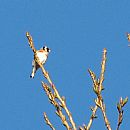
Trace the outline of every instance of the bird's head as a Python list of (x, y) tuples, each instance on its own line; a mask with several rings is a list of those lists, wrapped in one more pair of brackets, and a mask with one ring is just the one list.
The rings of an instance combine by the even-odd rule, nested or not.
[(47, 46), (43, 46), (43, 50), (49, 53), (51, 51)]

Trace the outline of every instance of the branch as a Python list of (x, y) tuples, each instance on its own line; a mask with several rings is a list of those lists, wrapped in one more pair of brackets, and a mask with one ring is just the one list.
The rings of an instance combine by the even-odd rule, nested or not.
[(127, 97), (123, 100), (121, 96), (119, 103), (117, 103), (117, 107), (119, 115), (118, 118), (117, 130), (119, 130), (121, 124), (123, 120), (123, 111), (124, 113), (123, 108), (128, 101), (128, 97)]
[(79, 130), (84, 130), (80, 125)]
[(62, 112), (61, 108), (59, 104), (55, 99), (56, 99), (56, 97), (52, 92), (49, 86), (46, 84), (42, 82), (43, 89), (44, 89), (48, 97), (51, 104), (53, 104), (56, 109), (56, 113), (60, 118), (63, 124), (67, 129), (67, 130), (71, 130), (71, 128), (68, 123), (65, 116)]
[(100, 93), (102, 89), (102, 85), (104, 80), (104, 76), (106, 64), (106, 56), (107, 52), (106, 48), (104, 48), (103, 53), (101, 65), (101, 70), (99, 82), (99, 89)]
[[(71, 123), (74, 130), (76, 130), (76, 126), (73, 120), (72, 115), (68, 109), (65, 101), (60, 95), (54, 84), (52, 82), (48, 73), (48, 71), (47, 73), (42, 65), (40, 65), (41, 68), (44, 76), (48, 81), (49, 82), (51, 86), (54, 91), (55, 94), (57, 98), (61, 103), (62, 109), (63, 107), (66, 112), (69, 118), (70, 122)], [(39, 63), (38, 62), (38, 64), (39, 64)]]
[(90, 128), (94, 119), (96, 118), (96, 113), (98, 106), (96, 104), (94, 108), (91, 108), (92, 112), (92, 114), (90, 118), (89, 122), (85, 130), (90, 130)]
[(51, 129), (54, 130), (55, 130), (55, 129), (49, 120), (45, 112), (44, 113), (44, 118), (47, 125), (50, 126)]
[(34, 53), (36, 53), (36, 50), (34, 46), (33, 40), (30, 34), (28, 33), (30, 32), (26, 32), (26, 36), (28, 40), (30, 48), (31, 48)]
[(101, 69), (100, 78), (98, 79), (96, 79), (96, 74), (95, 76), (94, 71), (93, 73), (90, 69), (88, 70), (93, 82), (93, 89), (97, 96), (97, 99), (95, 101), (96, 105), (101, 109), (103, 116), (105, 124), (108, 130), (111, 130), (111, 128), (110, 124), (106, 115), (106, 110), (105, 105), (103, 101), (103, 99), (101, 93), (103, 89), (103, 85), (102, 85), (104, 80), (104, 76), (106, 64), (106, 56), (107, 52), (106, 47), (103, 51), (103, 53), (101, 65)]
[(74, 130), (76, 130), (76, 126), (74, 121), (73, 120), (72, 115), (68, 109), (66, 103), (65, 99), (61, 97), (60, 96), (55, 86), (54, 87), (54, 83), (52, 87), (55, 93), (57, 98), (58, 98), (61, 103), (61, 107), (64, 108), (64, 109), (66, 112), (69, 118), (70, 122), (71, 123)]
[[(99, 89), (100, 93), (102, 89), (102, 84), (104, 80), (104, 76), (106, 64), (106, 56), (107, 52), (106, 47), (103, 51), (103, 53), (101, 65), (101, 72), (99, 82)], [(103, 100), (101, 94), (99, 96), (100, 108), (101, 108), (105, 123), (106, 126), (108, 130), (111, 130), (111, 128), (110, 124), (106, 115), (106, 111), (105, 104), (104, 105)]]
[(62, 109), (63, 107), (66, 112), (69, 118), (69, 120), (74, 130), (76, 130), (76, 126), (73, 120), (72, 115), (68, 109), (66, 105), (66, 103), (64, 99), (62, 99), (62, 98), (59, 94), (59, 93), (54, 84), (53, 84), (51, 79), (48, 73), (48, 71), (47, 73), (43, 66), (39, 61), (39, 58), (37, 57), (36, 50), (34, 46), (34, 45), (31, 35), (30, 36), (29, 32), (27, 32), (26, 35), (28, 39), (30, 47), (33, 51), (34, 53), (34, 60), (37, 62), (41, 69), (44, 76), (50, 84), (50, 85), (54, 91), (55, 94), (57, 98), (61, 103)]

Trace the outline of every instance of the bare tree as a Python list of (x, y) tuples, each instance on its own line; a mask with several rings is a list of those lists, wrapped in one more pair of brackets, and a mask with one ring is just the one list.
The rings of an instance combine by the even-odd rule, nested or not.
[[(87, 125), (84, 124), (84, 125), (77, 128), (71, 113), (67, 106), (66, 100), (65, 97), (61, 96), (58, 91), (56, 87), (52, 81), (50, 77), (48, 72), (47, 72), (42, 64), (43, 63), (40, 63), (39, 59), (36, 53), (36, 50), (34, 46), (33, 40), (28, 31), (26, 34), (27, 40), (28, 38), (29, 45), (32, 50), (34, 54), (34, 59), (40, 67), (44, 76), (48, 82), (48, 84), (43, 82), (41, 82), (42, 84), (42, 86), (48, 98), (50, 103), (54, 106), (56, 110), (56, 114), (60, 119), (62, 123), (66, 128), (68, 130), (78, 130), (76, 129), (83, 130), (90, 130), (91, 127), (94, 119), (97, 117), (96, 114), (96, 112), (98, 108), (101, 110), (106, 128), (108, 129), (106, 130), (112, 130), (110, 123), (106, 114), (106, 107), (105, 103), (103, 99), (102, 93), (103, 87), (104, 76), (106, 65), (107, 54), (107, 50), (105, 47), (103, 50), (101, 65), (101, 69), (100, 76), (98, 79), (95, 73), (89, 69), (88, 70), (89, 73), (91, 77), (93, 84), (93, 90), (97, 97), (95, 100), (95, 107), (91, 107), (92, 113), (89, 121)], [(121, 124), (123, 119), (123, 109), (122, 109), (128, 101), (128, 97), (127, 96), (124, 100), (122, 97), (121, 97), (118, 104), (117, 102), (117, 109), (119, 114), (118, 119), (117, 126), (117, 130), (119, 130)], [(47, 125), (49, 125), (52, 130), (55, 130), (54, 126), (53, 126), (48, 117), (46, 113), (44, 111), (44, 119)], [(63, 111), (65, 111), (65, 114), (63, 114)]]

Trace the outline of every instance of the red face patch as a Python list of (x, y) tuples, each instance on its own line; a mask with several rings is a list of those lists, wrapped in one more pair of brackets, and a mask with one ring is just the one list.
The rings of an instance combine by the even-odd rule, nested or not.
[(44, 50), (40, 50), (37, 52), (44, 52)]

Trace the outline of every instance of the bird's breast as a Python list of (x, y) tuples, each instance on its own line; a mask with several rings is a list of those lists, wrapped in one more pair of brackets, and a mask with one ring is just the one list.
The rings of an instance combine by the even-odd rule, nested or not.
[(47, 58), (47, 55), (44, 53), (39, 53), (41, 52), (37, 53), (37, 55), (41, 63), (44, 64)]

